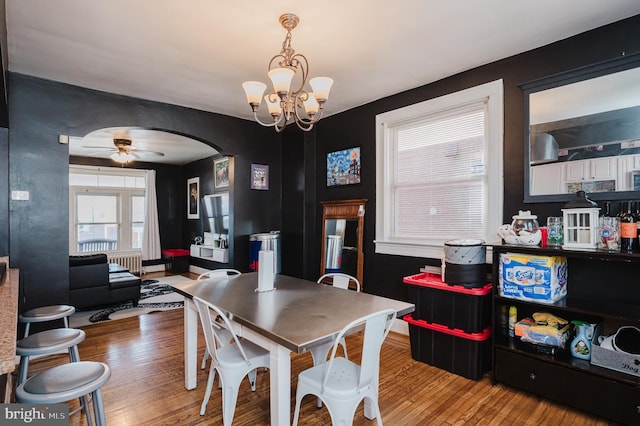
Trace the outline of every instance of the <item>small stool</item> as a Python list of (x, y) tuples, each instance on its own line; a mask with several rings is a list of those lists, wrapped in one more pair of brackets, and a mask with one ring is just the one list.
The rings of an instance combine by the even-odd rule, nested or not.
[(162, 258), (166, 261), (165, 266), (165, 270), (174, 274), (184, 273), (189, 271), (189, 261), (190, 251), (185, 249), (166, 249), (162, 251)]
[(65, 327), (68, 327), (68, 317), (75, 312), (75, 307), (67, 305), (54, 305), (50, 306), (45, 306), (29, 310), (19, 315), (19, 321), (26, 324), (25, 329), (24, 337), (29, 336), (30, 323), (45, 322), (59, 319), (63, 319)]
[(16, 400), (21, 403), (52, 404), (70, 401), (79, 397), (81, 401), (81, 409), (86, 413), (88, 426), (92, 426), (89, 405), (87, 396), (91, 393), (95, 420), (98, 426), (106, 425), (101, 392), (101, 388), (110, 378), (111, 372), (108, 365), (100, 362), (82, 361), (55, 367), (36, 374), (16, 388)]
[(27, 380), (27, 375), (30, 357), (38, 355), (53, 355), (64, 349), (68, 349), (70, 362), (76, 363), (80, 360), (77, 345), (84, 340), (86, 335), (83, 330), (70, 328), (60, 328), (43, 331), (33, 334), (20, 340), (16, 344), (16, 355), (20, 356), (20, 362), (17, 383), (19, 385)]

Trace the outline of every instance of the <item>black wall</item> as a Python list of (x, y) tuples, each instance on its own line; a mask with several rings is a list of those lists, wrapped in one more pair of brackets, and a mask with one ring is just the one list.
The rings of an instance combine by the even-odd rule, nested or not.
[[(439, 260), (375, 254), (375, 115), (384, 112), (498, 79), (504, 81), (504, 149), (505, 177), (503, 223), (520, 209), (530, 209), (540, 217), (557, 215), (562, 203), (523, 204), (524, 167), (523, 95), (519, 85), (531, 80), (640, 51), (640, 15), (541, 48), (499, 61), (323, 119), (314, 131), (306, 134), (292, 127), (280, 135), (255, 123), (200, 111), (88, 90), (16, 74), (9, 76), (9, 135), (0, 134), (0, 165), (9, 163), (8, 183), (0, 166), (0, 191), (29, 190), (32, 198), (29, 202), (0, 201), (0, 254), (10, 254), (12, 266), (21, 268), (23, 306), (66, 302), (68, 238), (68, 149), (57, 142), (59, 134), (82, 136), (93, 130), (107, 127), (138, 126), (174, 131), (205, 141), (233, 159), (232, 194), (234, 213), (234, 267), (247, 270), (249, 234), (279, 229), (282, 233), (283, 272), (311, 279), (318, 277), (321, 240), (321, 200), (368, 198), (365, 220), (365, 291), (401, 299), (407, 298), (402, 277), (415, 273), (426, 264), (438, 264)], [(179, 182), (166, 182), (168, 216), (181, 231), (163, 238), (163, 244), (180, 244), (186, 247), (199, 225), (186, 220), (186, 178), (201, 174), (201, 189), (208, 164), (198, 162), (184, 167)], [(355, 146), (361, 147), (362, 184), (326, 188), (326, 153)], [(252, 163), (270, 165), (270, 191), (250, 191), (250, 167)]]
[[(136, 126), (175, 132), (206, 142), (225, 155), (233, 156), (234, 166), (231, 176), (235, 197), (234, 204), (235, 236), (237, 247), (235, 262), (248, 264), (248, 233), (280, 228), (280, 138), (271, 130), (247, 121), (181, 107), (100, 92), (17, 74), (10, 74), (9, 85), (10, 124), (9, 139), (9, 185), (12, 190), (30, 191), (30, 201), (9, 201), (9, 252), (12, 267), (21, 268), (21, 310), (47, 304), (67, 302), (68, 275), (68, 145), (58, 144), (58, 135), (83, 136), (99, 128)], [(193, 176), (189, 165), (183, 167), (182, 174), (158, 173), (158, 197), (165, 224), (161, 230), (162, 245), (187, 247), (191, 232), (183, 231), (190, 226), (186, 219), (186, 176)], [(270, 191), (250, 191), (249, 186), (250, 163), (270, 164), (271, 168)], [(6, 221), (0, 214), (0, 231), (6, 227)], [(203, 169), (195, 163), (193, 172), (198, 173)], [(0, 155), (5, 144), (0, 142)]]
[[(406, 298), (406, 290), (401, 278), (418, 272), (425, 264), (439, 265), (439, 260), (375, 254), (374, 246), (376, 213), (375, 172), (375, 115), (381, 113), (499, 79), (504, 79), (504, 198), (503, 223), (511, 223), (511, 217), (521, 209), (530, 209), (541, 218), (558, 215), (564, 203), (524, 204), (524, 102), (523, 93), (519, 85), (528, 81), (640, 51), (640, 15), (541, 48), (483, 66), (409, 91), (394, 95), (322, 120), (317, 127), (317, 197), (319, 201), (358, 198), (368, 198), (365, 220), (364, 250), (365, 254), (364, 287), (366, 292), (402, 299)], [(361, 184), (341, 187), (327, 187), (325, 179), (326, 165), (326, 153), (357, 146), (361, 147)], [(320, 247), (321, 224), (317, 221), (314, 246)], [(319, 202), (315, 208), (321, 212)], [(314, 274), (319, 274), (319, 264)]]

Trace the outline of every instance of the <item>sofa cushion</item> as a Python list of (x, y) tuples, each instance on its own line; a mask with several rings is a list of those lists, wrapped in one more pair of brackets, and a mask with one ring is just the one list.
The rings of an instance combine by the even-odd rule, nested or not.
[(69, 255), (69, 266), (71, 267), (107, 263), (107, 254), (92, 254), (88, 255)]
[(119, 273), (111, 273), (109, 277), (109, 283), (111, 290), (124, 287), (139, 286), (141, 282), (140, 278), (130, 273), (126, 272)]

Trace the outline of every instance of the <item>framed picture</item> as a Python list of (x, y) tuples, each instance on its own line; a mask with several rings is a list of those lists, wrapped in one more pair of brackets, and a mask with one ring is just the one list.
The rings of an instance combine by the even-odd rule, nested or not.
[(269, 166), (267, 165), (251, 164), (251, 189), (262, 190), (269, 190)]
[(214, 178), (215, 188), (223, 188), (229, 186), (229, 157), (223, 157), (225, 158), (218, 159), (214, 161)]
[(188, 219), (199, 219), (199, 177), (195, 177), (187, 180), (187, 215)]
[(349, 149), (333, 152), (327, 154), (327, 186), (334, 186), (356, 184), (360, 183), (360, 173), (361, 169), (360, 152), (360, 147), (355, 147)]

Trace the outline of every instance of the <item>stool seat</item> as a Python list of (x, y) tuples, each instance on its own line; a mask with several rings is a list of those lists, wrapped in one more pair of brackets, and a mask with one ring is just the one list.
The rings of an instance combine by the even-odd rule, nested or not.
[(19, 385), (26, 381), (28, 372), (30, 357), (37, 355), (54, 355), (65, 349), (69, 350), (68, 351), (70, 362), (77, 363), (80, 359), (77, 345), (85, 339), (86, 335), (83, 330), (70, 328), (58, 328), (35, 333), (16, 342), (16, 355), (20, 356), (20, 362), (18, 374), (17, 383)]
[(71, 346), (75, 346), (85, 339), (86, 334), (83, 330), (70, 328), (60, 328), (43, 331), (33, 334), (20, 340), (16, 344), (16, 354), (22, 356), (28, 356), (48, 354), (67, 348)]
[(83, 408), (87, 416), (87, 423), (91, 424), (87, 395), (93, 394), (93, 404), (95, 417), (97, 425), (102, 425), (106, 424), (100, 389), (110, 379), (111, 371), (108, 365), (100, 362), (86, 361), (82, 361), (54, 367), (36, 374), (16, 388), (16, 401), (22, 403), (36, 403), (51, 404), (65, 402), (77, 398), (81, 398)]
[(65, 305), (54, 305), (50, 306), (45, 306), (29, 310), (19, 315), (19, 320), (24, 323), (31, 322), (44, 322), (64, 318), (70, 316), (75, 312), (75, 308), (73, 306)]
[(75, 312), (75, 307), (68, 305), (52, 305), (50, 306), (45, 306), (32, 309), (25, 312), (19, 315), (19, 320), (21, 323), (25, 323), (24, 337), (29, 336), (30, 326), (31, 323), (35, 323), (51, 321), (61, 319), (63, 319), (65, 328), (69, 326), (67, 318)]

